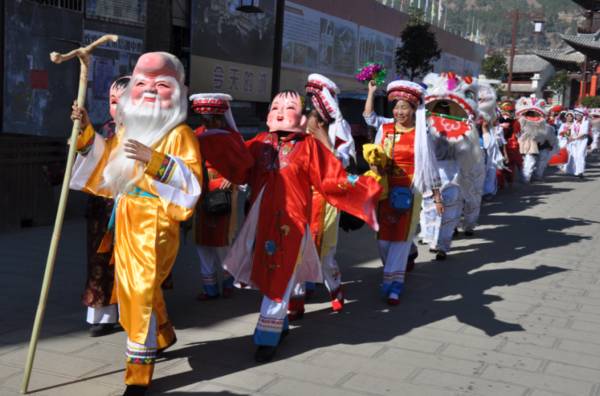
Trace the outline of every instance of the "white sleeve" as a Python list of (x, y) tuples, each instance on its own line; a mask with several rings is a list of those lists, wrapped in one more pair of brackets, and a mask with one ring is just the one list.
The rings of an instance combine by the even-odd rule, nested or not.
[(188, 209), (192, 209), (195, 205), (201, 194), (201, 187), (197, 179), (190, 169), (185, 164), (181, 159), (173, 156), (169, 156), (169, 162), (165, 171), (160, 179), (154, 178), (152, 183), (158, 194), (165, 202), (173, 203)]
[(73, 190), (83, 190), (87, 185), (89, 179), (103, 157), (106, 145), (104, 138), (97, 133), (95, 133), (94, 140), (91, 149), (85, 154), (78, 153), (72, 170), (71, 178), (69, 187)]
[(392, 122), (395, 120), (392, 118), (388, 118), (379, 116), (374, 112), (371, 113), (367, 115), (363, 114), (363, 117), (367, 125), (378, 129), (383, 124)]

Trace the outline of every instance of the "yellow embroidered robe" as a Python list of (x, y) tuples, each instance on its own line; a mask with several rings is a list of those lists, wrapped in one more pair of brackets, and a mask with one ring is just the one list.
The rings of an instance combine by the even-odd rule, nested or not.
[[(142, 178), (138, 181), (134, 192), (119, 195), (115, 214), (114, 247), (116, 278), (115, 286), (120, 312), (120, 323), (126, 331), (130, 340), (140, 344), (145, 344), (151, 315), (154, 310), (159, 324), (167, 319), (166, 309), (160, 286), (171, 270), (179, 247), (179, 222), (191, 217), (201, 191), (201, 158), (198, 142), (189, 126), (181, 124), (171, 130), (154, 148), (154, 152)], [(79, 154), (74, 166), (70, 188), (96, 195), (115, 198), (103, 185), (103, 172), (111, 154), (118, 146), (119, 133), (106, 141), (88, 126), (77, 141)]]

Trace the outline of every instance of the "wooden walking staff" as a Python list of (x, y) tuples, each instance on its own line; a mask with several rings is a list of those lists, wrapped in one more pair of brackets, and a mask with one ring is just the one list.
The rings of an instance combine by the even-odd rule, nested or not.
[[(44, 276), (29, 346), (24, 375), (21, 387), (21, 393), (27, 393), (32, 367), (47, 301), (53, 271), (65, 213), (72, 169), (76, 152), (76, 142), (80, 129), (81, 119), (75, 119), (71, 133), (66, 167), (50, 246), (45, 268)], [(57, 64), (78, 57), (81, 66), (77, 100), (77, 104), (80, 108), (84, 108), (88, 76), (88, 69), (92, 51), (97, 47), (110, 41), (115, 42), (119, 39), (117, 35), (104, 35), (87, 46), (76, 49), (66, 54), (60, 54), (54, 51), (50, 55), (51, 61)]]

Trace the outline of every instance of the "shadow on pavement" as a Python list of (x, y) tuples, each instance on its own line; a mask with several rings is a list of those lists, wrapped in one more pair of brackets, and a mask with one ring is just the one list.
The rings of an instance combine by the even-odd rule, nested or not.
[[(514, 331), (525, 331), (521, 325), (498, 319), (489, 305), (503, 300), (501, 296), (486, 294), (487, 290), (499, 286), (512, 286), (568, 271), (568, 269), (541, 264), (534, 268), (501, 268), (483, 269), (485, 265), (511, 262), (546, 249), (569, 245), (588, 238), (568, 233), (569, 228), (591, 224), (583, 219), (543, 218), (517, 214), (544, 202), (547, 195), (567, 192), (572, 189), (552, 186), (557, 176), (551, 176), (547, 182), (518, 187), (519, 191), (502, 193), (482, 209), (481, 226), (471, 244), (453, 248), (446, 262), (417, 260), (417, 269), (409, 275), (406, 292), (399, 307), (390, 308), (377, 296), (382, 269), (366, 267), (364, 263), (378, 259), (374, 234), (363, 229), (358, 232), (362, 240), (360, 244), (355, 241), (358, 236), (341, 233), (338, 259), (344, 276), (346, 296), (350, 299), (341, 313), (334, 314), (328, 309), (307, 313), (301, 321), (293, 322), (290, 335), (280, 346), (276, 360), (282, 360), (320, 348), (338, 345), (354, 345), (389, 341), (414, 329), (453, 317), (462, 323), (479, 329), (489, 336)], [(186, 357), (193, 370), (156, 379), (152, 390), (158, 392), (216, 378), (257, 366), (252, 357), (255, 348), (249, 335), (199, 343), (191, 343), (180, 349), (165, 354), (165, 358)], [(249, 305), (245, 295), (236, 297), (238, 307), (232, 312), (227, 309), (228, 314), (258, 312), (259, 296), (254, 294)], [(184, 318), (174, 317), (175, 324), (186, 326), (198, 326), (192, 314)]]

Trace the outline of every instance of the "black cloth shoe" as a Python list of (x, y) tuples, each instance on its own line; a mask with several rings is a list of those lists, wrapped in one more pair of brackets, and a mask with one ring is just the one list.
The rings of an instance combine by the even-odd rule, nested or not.
[(127, 385), (125, 392), (124, 391), (123, 396), (143, 396), (145, 395), (148, 388), (149, 387), (138, 385)]
[(445, 252), (441, 251), (440, 251), (436, 254), (436, 258), (434, 258), (438, 261), (443, 261), (447, 258), (447, 254)]
[(465, 230), (464, 233), (464, 235), (468, 237), (472, 237), (474, 235), (474, 231), (472, 230)]
[(95, 324), (91, 325), (89, 329), (89, 333), (91, 337), (97, 337), (107, 335), (112, 333), (115, 329), (115, 324), (113, 323), (109, 323), (105, 324)]
[(257, 363), (267, 363), (271, 361), (275, 355), (277, 350), (277, 346), (273, 346), (259, 345), (255, 353), (254, 358)]

